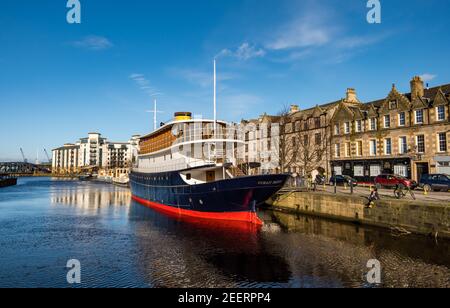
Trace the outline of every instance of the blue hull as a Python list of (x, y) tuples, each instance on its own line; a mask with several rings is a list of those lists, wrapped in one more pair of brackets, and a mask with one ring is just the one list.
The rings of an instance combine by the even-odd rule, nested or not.
[[(154, 174), (138, 173), (134, 172), (130, 174), (130, 182), (133, 198), (137, 201), (153, 207), (161, 208), (164, 207), (170, 211), (188, 215), (191, 213), (197, 213), (191, 216), (201, 217), (204, 212), (203, 218), (220, 219), (220, 214), (224, 214), (224, 217), (233, 220), (233, 215), (227, 216), (227, 213), (254, 213), (256, 206), (262, 204), (283, 187), (288, 177), (287, 175), (267, 175), (242, 177), (197, 185), (189, 185), (184, 182), (178, 172), (171, 172)], [(242, 220), (240, 217), (236, 220)]]

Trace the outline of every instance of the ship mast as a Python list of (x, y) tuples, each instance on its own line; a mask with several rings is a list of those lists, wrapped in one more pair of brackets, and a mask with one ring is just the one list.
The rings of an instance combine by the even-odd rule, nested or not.
[(158, 130), (157, 129), (157, 99), (154, 99), (154, 131)]
[(217, 101), (216, 97), (217, 93), (216, 86), (217, 81), (216, 74), (216, 58), (214, 58), (214, 82), (213, 80), (214, 86), (214, 139), (217, 139), (217, 109), (216, 105)]

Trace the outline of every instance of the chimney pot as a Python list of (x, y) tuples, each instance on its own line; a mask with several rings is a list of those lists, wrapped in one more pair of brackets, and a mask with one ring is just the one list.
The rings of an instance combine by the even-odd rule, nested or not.
[(346, 94), (346, 101), (349, 102), (358, 102), (356, 91), (354, 88), (348, 88)]
[(424, 97), (424, 92), (425, 88), (424, 87), (424, 83), (420, 76), (414, 76), (410, 83), (411, 87), (411, 97), (413, 101), (418, 98), (420, 98)]

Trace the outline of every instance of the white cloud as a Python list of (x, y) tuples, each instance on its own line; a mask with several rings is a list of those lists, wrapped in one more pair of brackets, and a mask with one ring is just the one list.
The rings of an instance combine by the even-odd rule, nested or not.
[(108, 49), (113, 47), (114, 46), (110, 40), (105, 37), (99, 36), (95, 36), (91, 35), (93, 36), (88, 36), (78, 41), (72, 42), (72, 45), (79, 48), (82, 48), (96, 51)]
[(300, 17), (291, 21), (280, 28), (266, 44), (266, 48), (274, 50), (284, 50), (288, 49), (321, 46), (327, 43), (331, 40), (333, 33), (333, 28), (322, 23), (326, 18), (311, 11)]
[(433, 80), (437, 77), (437, 75), (426, 73), (424, 74), (423, 74), (420, 76), (424, 82), (429, 82)]
[(245, 42), (241, 45), (234, 51), (227, 49), (222, 50), (217, 56), (218, 57), (228, 57), (226, 56), (234, 57), (240, 60), (245, 61), (246, 61), (253, 58), (263, 57), (266, 55), (266, 51), (264, 49), (258, 48), (249, 44), (248, 42)]
[(146, 93), (151, 96), (158, 96), (163, 94), (159, 92), (158, 93), (157, 89), (151, 86), (149, 80), (147, 80), (143, 74), (134, 73), (129, 76), (130, 79), (136, 82), (136, 83), (139, 87), (142, 90)]

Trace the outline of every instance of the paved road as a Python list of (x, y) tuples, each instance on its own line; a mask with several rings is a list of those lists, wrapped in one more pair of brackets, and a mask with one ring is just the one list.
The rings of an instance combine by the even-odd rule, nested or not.
[[(416, 200), (423, 201), (439, 202), (443, 201), (450, 202), (450, 192), (431, 192), (425, 195), (423, 190), (418, 189), (414, 191), (414, 193)], [(354, 194), (358, 196), (364, 197), (368, 197), (370, 193), (370, 187), (354, 187)], [(394, 189), (381, 189), (378, 191), (381, 198), (394, 198)], [(318, 186), (316, 191), (325, 191), (329, 193), (334, 193), (334, 186)], [(350, 188), (345, 189), (343, 186), (337, 186), (337, 192), (341, 194), (350, 194)], [(403, 200), (413, 200), (412, 196), (408, 192), (407, 195)]]

